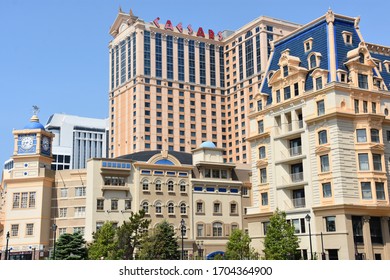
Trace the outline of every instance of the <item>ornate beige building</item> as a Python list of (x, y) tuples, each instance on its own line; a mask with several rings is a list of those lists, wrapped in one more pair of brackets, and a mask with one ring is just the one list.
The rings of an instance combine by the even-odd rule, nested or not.
[(258, 109), (250, 115), (251, 125), (251, 135), (247, 140), (251, 143), (252, 163), (253, 205), (248, 211), (249, 232), (256, 248), (261, 248), (270, 216), (276, 208), (286, 212), (288, 218), (294, 226), (300, 241), (300, 256), (310, 258), (315, 252), (320, 259), (322, 253), (328, 259), (390, 259), (389, 213), (389, 159), (390, 123), (389, 114), (390, 100), (389, 89), (390, 85), (389, 48), (371, 44), (365, 42), (359, 28), (359, 19), (334, 14), (330, 9), (327, 14), (305, 25), (274, 43), (264, 83), (255, 97)]
[[(249, 166), (245, 165), (236, 166), (230, 163), (223, 163), (223, 149), (216, 148), (212, 142), (205, 142), (191, 154), (182, 152), (169, 151), (146, 151), (131, 154), (112, 159), (93, 158), (88, 161), (86, 169), (63, 170), (50, 171), (52, 159), (52, 140), (54, 135), (44, 129), (35, 115), (24, 130), (15, 130), (14, 168), (3, 172), (0, 220), (0, 233), (1, 259), (43, 259), (49, 257), (55, 239), (64, 233), (82, 232), (87, 242), (92, 242), (92, 235), (107, 221), (113, 222), (115, 226), (119, 226), (130, 217), (131, 213), (144, 209), (147, 218), (151, 220), (151, 229), (163, 220), (167, 220), (175, 229), (178, 237), (181, 237), (181, 221), (185, 223), (184, 242), (185, 258), (211, 258), (216, 251), (224, 251), (230, 232), (235, 228), (243, 229), (243, 207), (250, 204)], [(197, 207), (202, 201), (202, 208)], [(204, 227), (201, 231), (200, 224)]]

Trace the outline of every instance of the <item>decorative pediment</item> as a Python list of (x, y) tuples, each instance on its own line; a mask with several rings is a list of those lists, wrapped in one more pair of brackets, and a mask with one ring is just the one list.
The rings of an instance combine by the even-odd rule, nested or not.
[(329, 145), (322, 145), (317, 147), (316, 146), (315, 153), (318, 154), (325, 154), (330, 152), (330, 150), (331, 150)]
[(372, 150), (383, 151), (385, 150), (385, 148), (384, 144), (375, 144), (371, 146), (371, 148)]
[(259, 167), (263, 167), (268, 165), (268, 161), (263, 159), (259, 159), (256, 163), (256, 166)]
[[(358, 47), (352, 50), (347, 53), (347, 62), (345, 62), (345, 65), (349, 66), (352, 64), (358, 63), (363, 64), (370, 67), (375, 67), (376, 65), (372, 58), (371, 57), (368, 49), (365, 43), (364, 42), (360, 42)], [(364, 59), (364, 63), (360, 62), (363, 57)]]

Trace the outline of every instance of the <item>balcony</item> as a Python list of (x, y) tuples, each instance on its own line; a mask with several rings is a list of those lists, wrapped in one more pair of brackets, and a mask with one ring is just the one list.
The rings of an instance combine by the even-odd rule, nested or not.
[(289, 153), (290, 157), (298, 156), (302, 155), (302, 146), (295, 146), (297, 147), (293, 147), (289, 149)]
[(295, 208), (305, 208), (306, 206), (305, 202), (305, 198), (304, 197), (302, 198), (298, 198), (292, 199), (294, 209)]
[(292, 173), (290, 174), (290, 178), (292, 183), (302, 182), (304, 180), (303, 176), (303, 172), (298, 172), (296, 173)]

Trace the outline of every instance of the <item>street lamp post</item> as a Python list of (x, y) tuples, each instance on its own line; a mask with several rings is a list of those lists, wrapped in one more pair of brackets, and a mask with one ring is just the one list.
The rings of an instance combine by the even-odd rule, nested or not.
[(8, 260), (9, 258), (8, 246), (9, 242), (10, 235), (9, 230), (6, 235), (6, 245), (5, 256), (5, 260)]
[(311, 260), (313, 260), (312, 242), (311, 233), (311, 225), (310, 223), (311, 217), (308, 213), (305, 217), (306, 221), (308, 222), (309, 228), (309, 236), (310, 246), (310, 250)]
[(183, 218), (180, 223), (181, 235), (182, 250), (181, 251), (181, 259), (184, 260), (184, 243), (185, 227), (185, 222)]
[(202, 250), (203, 241), (197, 241), (196, 245), (197, 244), (198, 251), (198, 255), (199, 259), (203, 259), (203, 255)]
[(57, 225), (54, 223), (52, 226), (54, 240), (53, 243), (54, 244), (53, 249), (53, 260), (56, 260), (56, 235)]
[(321, 231), (321, 239), (322, 253), (322, 260), (326, 260), (326, 257), (324, 249), (323, 237), (323, 233)]

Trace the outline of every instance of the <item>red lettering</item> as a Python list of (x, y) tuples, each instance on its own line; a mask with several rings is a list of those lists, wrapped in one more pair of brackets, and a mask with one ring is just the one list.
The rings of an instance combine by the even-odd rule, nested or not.
[(191, 35), (193, 34), (193, 30), (190, 24), (189, 26), (188, 24), (187, 28), (188, 30), (188, 34)]
[(182, 23), (180, 22), (176, 27), (181, 34), (183, 31)]
[(205, 37), (204, 31), (203, 31), (202, 27), (199, 27), (198, 31), (197, 32), (197, 36), (200, 37)]
[(156, 25), (155, 26), (159, 28), (160, 27), (159, 22), (160, 18), (158, 17), (152, 22)]
[(165, 29), (167, 30), (168, 29), (172, 31), (174, 31), (174, 28), (170, 20), (167, 20), (166, 24), (165, 25)]
[(213, 30), (209, 29), (208, 32), (209, 39), (214, 39), (214, 37), (215, 35)]
[(220, 30), (217, 34), (218, 36), (218, 40), (221, 41), (223, 40), (223, 36), (221, 31)]

